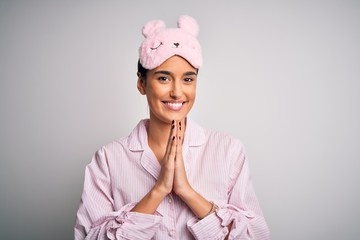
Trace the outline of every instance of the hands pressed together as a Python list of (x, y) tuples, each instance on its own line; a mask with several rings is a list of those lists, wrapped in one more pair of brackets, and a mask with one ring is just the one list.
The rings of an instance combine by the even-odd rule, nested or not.
[(188, 181), (185, 169), (182, 153), (182, 145), (184, 133), (185, 126), (184, 125), (184, 121), (177, 121), (173, 120), (172, 123), (165, 154), (161, 162), (161, 169), (159, 177), (154, 187), (162, 193), (166, 195), (173, 192), (181, 197), (186, 193), (189, 193), (192, 188)]
[(154, 214), (157, 208), (165, 197), (169, 194), (174, 193), (180, 197), (187, 205), (196, 216), (200, 219), (210, 214), (213, 210), (214, 204), (210, 202), (193, 189), (189, 182), (186, 174), (184, 162), (182, 154), (182, 146), (185, 128), (185, 124), (184, 120), (180, 121), (173, 120), (171, 126), (166, 149), (163, 159), (160, 161), (161, 169), (157, 180), (154, 186), (135, 206), (131, 211), (149, 214)]

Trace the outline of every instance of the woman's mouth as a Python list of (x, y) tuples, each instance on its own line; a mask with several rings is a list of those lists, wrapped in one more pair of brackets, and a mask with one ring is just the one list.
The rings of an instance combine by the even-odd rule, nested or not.
[(180, 111), (182, 108), (185, 102), (173, 102), (163, 101), (164, 105), (169, 109), (173, 111)]

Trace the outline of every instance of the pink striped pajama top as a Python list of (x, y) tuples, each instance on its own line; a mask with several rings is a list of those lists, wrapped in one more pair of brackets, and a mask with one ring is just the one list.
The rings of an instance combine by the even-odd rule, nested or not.
[(161, 203), (154, 215), (130, 212), (134, 205), (146, 195), (154, 185), (160, 172), (160, 164), (148, 145), (146, 127), (149, 120), (141, 120), (128, 137), (122, 138), (107, 145), (98, 150), (86, 168), (84, 186), (75, 227), (75, 239), (161, 239), (223, 239), (228, 233), (228, 225), (233, 221), (229, 239), (256, 239), (263, 240), (270, 239), (269, 231), (252, 186), (248, 163), (243, 146), (239, 140), (219, 132), (204, 129), (188, 118), (183, 147), (183, 157), (187, 175), (191, 186), (205, 198), (216, 203), (219, 207), (218, 211), (199, 221), (183, 201), (173, 193), (168, 195)]

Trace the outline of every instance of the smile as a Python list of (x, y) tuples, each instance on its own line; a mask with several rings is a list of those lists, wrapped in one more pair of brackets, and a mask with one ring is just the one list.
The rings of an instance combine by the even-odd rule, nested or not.
[(180, 111), (182, 108), (185, 102), (169, 102), (165, 101), (163, 102), (167, 108), (173, 111)]

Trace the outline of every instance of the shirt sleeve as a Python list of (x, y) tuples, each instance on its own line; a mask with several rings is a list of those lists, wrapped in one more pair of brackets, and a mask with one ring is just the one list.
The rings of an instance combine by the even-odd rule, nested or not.
[(255, 240), (266, 240), (270, 239), (270, 234), (265, 220), (253, 188), (249, 167), (242, 144), (237, 140), (232, 150), (232, 157), (235, 161), (232, 168), (233, 170), (230, 176), (230, 182), (228, 192), (228, 203), (220, 206), (218, 211), (200, 220), (196, 218), (190, 219), (187, 224), (189, 230), (196, 239), (224, 239), (229, 232), (228, 229), (228, 225), (232, 223), (232, 227), (228, 239)]
[(154, 236), (160, 225), (163, 217), (157, 212), (154, 215), (130, 212), (136, 203), (128, 203), (118, 210), (114, 210), (114, 202), (111, 189), (111, 183), (109, 173), (108, 163), (105, 151), (102, 147), (94, 156), (90, 164), (87, 165), (85, 173), (84, 187), (79, 208), (77, 212), (77, 217), (74, 232), (75, 240), (86, 239), (150, 239)]

